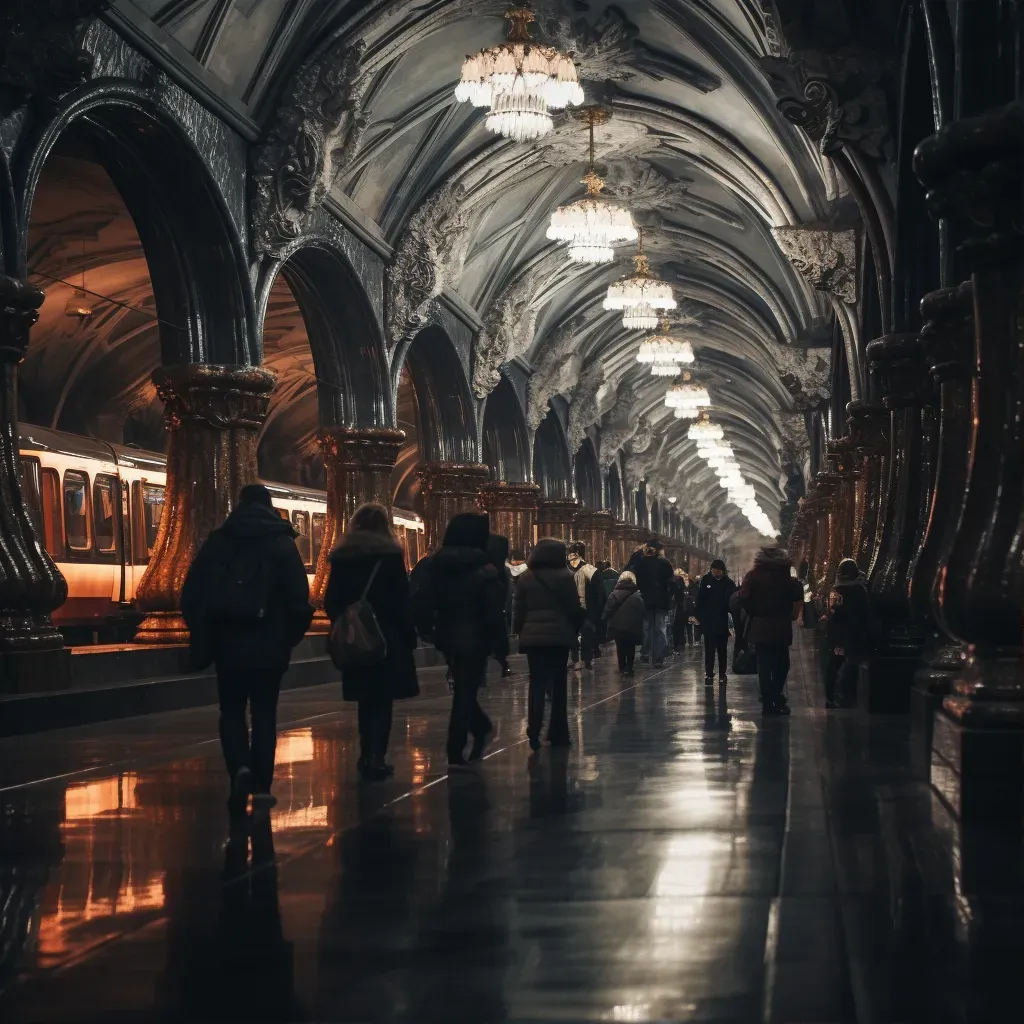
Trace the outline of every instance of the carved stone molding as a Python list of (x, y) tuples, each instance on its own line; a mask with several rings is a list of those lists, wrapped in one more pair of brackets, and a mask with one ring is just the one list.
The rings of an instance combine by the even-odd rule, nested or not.
[(51, 102), (88, 80), (94, 58), (81, 46), (82, 36), (89, 23), (111, 4), (110, 0), (5, 0), (0, 6), (0, 116), (5, 115), (31, 97)]
[(804, 464), (810, 454), (810, 440), (807, 429), (805, 417), (803, 411), (794, 413), (784, 413), (780, 416), (781, 424), (781, 436), (779, 450), (780, 462), (784, 470), (790, 467), (794, 467), (801, 471)]
[(606, 416), (606, 424), (602, 427), (600, 459), (602, 468), (606, 470), (616, 461), (619, 450), (633, 439), (641, 425), (640, 418), (633, 415), (636, 402), (636, 394), (633, 386), (625, 385), (618, 392), (614, 404)]
[(817, 290), (829, 293), (847, 304), (855, 304), (858, 299), (858, 256), (856, 231), (852, 229), (837, 229), (828, 225), (772, 227), (772, 234), (783, 253), (803, 277)]
[(565, 321), (544, 338), (534, 364), (534, 370), (528, 384), (527, 423), (532, 436), (547, 415), (549, 400), (557, 394), (571, 394), (576, 386), (579, 375), (578, 358), (575, 354), (578, 346), (579, 336), (586, 321), (581, 313)]
[(567, 440), (570, 456), (575, 456), (582, 446), (586, 435), (586, 429), (594, 423), (598, 417), (600, 391), (604, 383), (604, 368), (596, 362), (585, 367), (581, 372), (574, 390), (569, 410), (567, 429)]
[(819, 407), (831, 397), (831, 350), (826, 348), (816, 348), (802, 349), (795, 346), (772, 343), (770, 347), (774, 358), (781, 382), (793, 398), (798, 410), (811, 411)]
[(395, 250), (393, 261), (388, 268), (385, 294), (387, 326), (391, 344), (395, 345), (415, 332), (425, 321), (430, 301), (447, 288), (456, 284), (462, 271), (468, 246), (468, 231), (470, 216), (466, 203), (466, 191), (460, 182), (447, 182), (435, 191), (411, 218)]
[(537, 312), (532, 306), (537, 284), (534, 274), (530, 273), (519, 278), (508, 286), (495, 301), (484, 318), (483, 326), (477, 336), (474, 351), (472, 389), (477, 398), (485, 399), (499, 382), (501, 365), (516, 355), (526, 351), (532, 343)]
[(873, 158), (891, 162), (893, 146), (885, 84), (894, 66), (888, 58), (851, 47), (832, 53), (807, 50), (791, 52), (787, 57), (763, 57), (760, 63), (776, 96), (778, 109), (791, 122), (804, 130), (824, 154), (831, 154), (848, 145)]
[(362, 110), (362, 98), (366, 85), (361, 70), (364, 42), (339, 39), (316, 53), (295, 74), (285, 90), (263, 141), (254, 149), (251, 166), (252, 195), (250, 201), (251, 246), (255, 255), (279, 258), (282, 250), (307, 230), (310, 219), (326, 197), (338, 173), (357, 150), (367, 119)]

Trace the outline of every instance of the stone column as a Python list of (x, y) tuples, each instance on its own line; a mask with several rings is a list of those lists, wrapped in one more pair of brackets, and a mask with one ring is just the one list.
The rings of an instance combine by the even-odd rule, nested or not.
[(488, 469), (486, 465), (442, 462), (422, 463), (417, 469), (421, 485), (425, 531), (425, 542), (428, 553), (435, 551), (441, 546), (445, 530), (449, 521), (454, 515), (464, 512), (477, 512), (476, 499), (480, 489), (488, 480)]
[(613, 567), (621, 571), (623, 570), (632, 552), (633, 527), (623, 521), (619, 520), (614, 522), (610, 532), (610, 560)]
[(858, 529), (859, 523), (857, 502), (858, 466), (857, 444), (852, 437), (847, 436), (827, 442), (827, 451), (833, 465), (839, 491), (839, 502), (841, 513), (841, 519), (839, 525), (839, 558), (855, 558), (858, 544)]
[(480, 488), (477, 498), (478, 507), (489, 514), (491, 531), (508, 537), (511, 548), (520, 550), (527, 554), (533, 548), (538, 502), (539, 488), (537, 484), (527, 483), (488, 482)]
[(568, 544), (574, 538), (573, 529), (574, 518), (580, 510), (580, 502), (576, 499), (550, 498), (539, 498), (537, 505), (537, 538), (551, 537), (563, 540)]
[(883, 387), (883, 403), (889, 412), (888, 484), (881, 516), (881, 539), (870, 577), (871, 601), (881, 623), (881, 640), (861, 676), (858, 699), (863, 709), (881, 712), (909, 712), (911, 684), (924, 641), (922, 625), (912, 618), (907, 583), (915, 552), (915, 543), (921, 517), (922, 492), (929, 486), (923, 468), (924, 457), (921, 424), (922, 387), (925, 379), (920, 337), (915, 334), (894, 334), (869, 343), (867, 357), (878, 371)]
[(0, 688), (8, 692), (64, 688), (68, 683), (69, 653), (64, 647), (63, 637), (51, 621), (50, 615), (67, 597), (67, 583), (35, 535), (21, 492), (19, 465), (19, 433), (17, 421), (17, 387), (18, 365), (26, 353), (32, 326), (37, 320), (43, 293), (25, 282), (0, 274), (0, 437), (0, 682)]
[(959, 523), (967, 482), (971, 420), (971, 394), (973, 370), (973, 291), (969, 281), (957, 288), (943, 288), (924, 296), (921, 305), (923, 322), (921, 337), (931, 372), (940, 389), (938, 454), (932, 502), (925, 536), (910, 585), (911, 608), (926, 624), (925, 664), (916, 671), (911, 696), (912, 755), (915, 772), (926, 779), (930, 773), (932, 729), (934, 716), (962, 668), (965, 652), (962, 643), (950, 633), (942, 610), (947, 586), (959, 585), (948, 576), (950, 554)]
[(359, 505), (368, 502), (375, 502), (385, 506), (390, 513), (392, 507), (391, 474), (406, 434), (400, 430), (385, 428), (364, 429), (345, 427), (322, 428), (318, 438), (327, 476), (327, 508), (324, 532), (311, 595), (317, 613), (313, 626), (314, 631), (326, 630), (328, 624), (322, 610), (330, 569), (329, 555), (346, 530), (350, 516)]
[(138, 606), (147, 616), (136, 633), (135, 642), (159, 644), (187, 642), (188, 632), (179, 610), (181, 588), (196, 553), (211, 531), (220, 526), (235, 505), (241, 488), (257, 481), (257, 434), (266, 416), (276, 377), (272, 372), (256, 367), (197, 364), (185, 364), (160, 368), (153, 375), (158, 394), (164, 404), (167, 434), (167, 471), (164, 506), (152, 556), (135, 594)]
[(914, 166), (927, 188), (932, 212), (950, 222), (964, 264), (972, 273), (977, 377), (973, 390), (967, 490), (945, 572), (948, 585), (940, 589), (942, 621), (951, 634), (967, 643), (967, 660), (936, 718), (932, 747), (932, 783), (956, 812), (967, 821), (999, 819), (1019, 825), (1024, 808), (1024, 674), (1021, 669), (1021, 624), (1024, 619), (1024, 563), (1020, 557), (1024, 546), (1024, 364), (1024, 128), (1024, 103), (1017, 102), (977, 117), (956, 121), (918, 146)]
[(882, 428), (889, 418), (881, 402), (850, 402), (847, 407), (851, 436), (855, 443), (859, 466), (858, 479), (856, 485), (856, 529), (857, 541), (853, 555), (860, 569), (867, 574), (871, 570), (880, 537), (878, 526), (884, 477), (887, 470), (887, 457)]
[(607, 558), (609, 550), (609, 534), (615, 522), (611, 512), (606, 510), (596, 511), (583, 509), (577, 514), (574, 525), (576, 538), (586, 544), (586, 559), (593, 563), (602, 558)]

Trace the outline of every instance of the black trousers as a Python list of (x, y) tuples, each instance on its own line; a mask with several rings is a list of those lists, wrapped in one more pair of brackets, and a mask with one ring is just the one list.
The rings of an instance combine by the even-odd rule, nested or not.
[[(254, 791), (269, 792), (273, 776), (276, 745), (276, 711), (280, 686), (280, 674), (257, 675), (250, 673), (239, 673), (217, 669), (218, 696), (220, 708), (219, 731), (224, 758), (229, 775), (233, 781), (240, 767), (249, 767), (252, 773)], [(251, 734), (246, 718), (247, 707), (251, 718)]]
[(790, 652), (788, 646), (755, 644), (757, 660), (758, 677), (762, 704), (769, 705), (777, 704), (783, 701), (783, 691), (790, 667)]
[(685, 647), (694, 643), (694, 628), (693, 624), (687, 621), (687, 617), (677, 613), (673, 623), (673, 642), (675, 648)]
[(463, 758), (469, 734), (476, 738), (481, 737), (493, 728), (491, 721), (481, 708), (478, 701), (478, 692), (485, 680), (488, 654), (454, 657), (450, 663), (452, 679), (452, 703), (447, 744), (449, 761), (458, 762)]
[(633, 642), (617, 638), (615, 642), (618, 667), (620, 671), (631, 671), (634, 669), (636, 646)]
[(715, 656), (718, 655), (719, 677), (727, 675), (727, 660), (728, 634), (711, 634), (704, 632), (704, 651), (705, 677), (714, 676)]
[(551, 693), (551, 709), (548, 730), (548, 740), (552, 745), (569, 746), (569, 732), (567, 716), (567, 673), (569, 649), (565, 647), (539, 647), (526, 650), (529, 673), (528, 718), (527, 734), (530, 739), (539, 739), (544, 719), (545, 695)]
[(384, 762), (387, 750), (392, 722), (393, 703), (392, 699), (376, 697), (358, 701), (357, 706), (360, 747), (360, 762), (367, 764)]
[(837, 655), (830, 650), (825, 663), (825, 691), (826, 701), (845, 707), (854, 707), (857, 702), (857, 679), (859, 671), (859, 659)]

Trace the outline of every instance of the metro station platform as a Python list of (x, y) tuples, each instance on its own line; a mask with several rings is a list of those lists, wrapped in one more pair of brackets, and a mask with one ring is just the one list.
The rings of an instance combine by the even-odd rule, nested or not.
[(0, 740), (0, 1019), (6, 1024), (75, 1022), (322, 1021), (427, 1024), (608, 1021), (827, 1022), (974, 1022), (1021, 1019), (1019, 968), (1024, 959), (1024, 859), (1019, 836), (964, 830), (908, 767), (906, 719), (822, 710), (811, 647), (795, 648), (790, 718), (761, 720), (752, 676), (705, 691), (695, 653), (621, 681), (607, 656), (571, 684), (573, 749), (531, 755), (524, 738), (525, 663), (516, 657), (511, 681), (491, 680), (484, 703), (501, 728), (491, 754), (472, 774), (445, 775), (444, 742), (448, 700), (441, 669), (423, 670), (424, 695), (396, 706), (392, 753), (397, 775), (387, 783), (361, 786), (355, 779), (355, 716), (334, 685), (292, 690), (282, 695), (275, 808), (267, 819), (230, 831), (214, 708), (183, 710)]

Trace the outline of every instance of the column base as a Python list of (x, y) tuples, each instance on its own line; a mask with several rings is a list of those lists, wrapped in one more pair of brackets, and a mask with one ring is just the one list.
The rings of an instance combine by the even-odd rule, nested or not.
[(910, 711), (911, 699), (910, 695), (915, 671), (919, 663), (919, 652), (916, 648), (903, 651), (891, 651), (871, 657), (860, 669), (858, 680), (858, 709), (874, 714), (905, 714)]
[(184, 620), (179, 612), (157, 611), (150, 613), (140, 625), (134, 637), (134, 643), (168, 645), (189, 643), (190, 635)]
[(943, 699), (952, 692), (954, 682), (963, 667), (964, 654), (960, 646), (942, 645), (936, 648), (926, 664), (915, 673), (910, 696), (910, 711), (911, 719), (910, 752), (911, 770), (915, 777), (925, 780), (930, 778), (932, 739), (935, 717), (942, 706)]
[(70, 649), (63, 647), (45, 649), (5, 651), (0, 652), (0, 692), (24, 694), (68, 689), (70, 685)]

